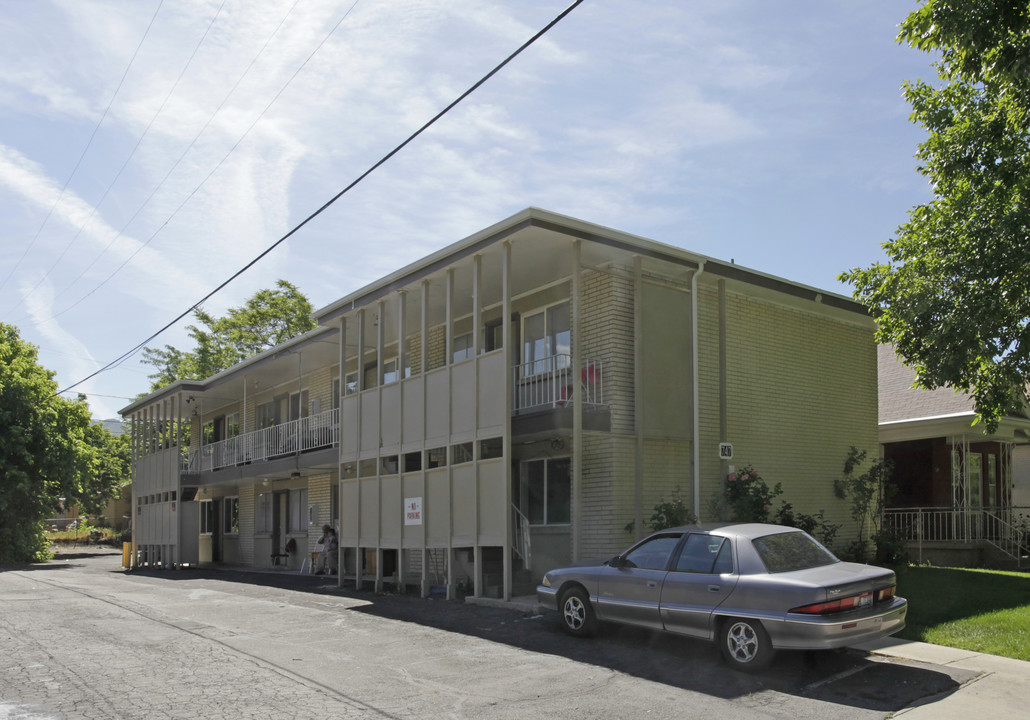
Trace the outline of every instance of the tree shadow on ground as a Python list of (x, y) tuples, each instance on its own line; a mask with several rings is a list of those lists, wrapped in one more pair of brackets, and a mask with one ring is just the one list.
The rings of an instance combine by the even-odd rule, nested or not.
[(340, 588), (334, 578), (285, 572), (261, 572), (199, 568), (179, 570), (134, 570), (133, 576), (168, 581), (208, 581), (246, 584), (357, 601), (341, 606), (339, 612), (357, 612), (398, 622), (408, 622), (501, 643), (532, 652), (548, 654), (729, 701), (771, 691), (883, 713), (894, 713), (928, 698), (950, 694), (977, 674), (966, 670), (878, 657), (854, 650), (822, 651), (779, 651), (772, 666), (761, 673), (747, 674), (728, 669), (713, 643), (630, 627), (605, 625), (594, 638), (572, 638), (560, 629), (555, 612), (533, 613), (524, 610), (478, 606), (441, 599)]

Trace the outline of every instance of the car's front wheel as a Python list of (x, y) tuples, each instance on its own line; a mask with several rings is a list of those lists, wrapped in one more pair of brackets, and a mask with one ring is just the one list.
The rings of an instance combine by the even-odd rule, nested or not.
[(768, 666), (774, 654), (770, 639), (760, 622), (756, 620), (731, 618), (723, 621), (719, 635), (720, 649), (725, 660), (733, 668), (748, 672), (758, 671)]
[(576, 636), (585, 636), (592, 635), (596, 629), (596, 622), (593, 610), (586, 592), (582, 588), (574, 587), (562, 594), (560, 609), (562, 627), (569, 633)]

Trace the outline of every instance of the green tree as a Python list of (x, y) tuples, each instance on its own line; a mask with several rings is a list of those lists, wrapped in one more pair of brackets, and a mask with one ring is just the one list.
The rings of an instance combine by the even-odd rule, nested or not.
[(905, 95), (912, 108), (911, 120), (925, 128), (929, 136), (918, 148), (919, 171), (930, 181), (934, 199), (911, 210), (909, 219), (884, 246), (890, 262), (844, 272), (839, 279), (853, 284), (855, 297), (868, 305), (878, 319), (878, 341), (891, 344), (915, 371), (917, 385), (927, 388), (951, 387), (972, 393), (980, 419), (993, 431), (1000, 417), (1018, 409), (1025, 397), (1030, 375), (1030, 4), (1024, 0), (927, 0), (902, 23), (898, 41), (941, 57), (935, 65), (940, 81), (936, 86), (919, 80), (905, 85)]
[(85, 507), (110, 494), (112, 484), (123, 482), (127, 474), (127, 464), (113, 457), (110, 432), (92, 423), (88, 406), (83, 396), (70, 400), (58, 396), (53, 373), (39, 365), (36, 348), (22, 340), (15, 327), (0, 323), (0, 564), (45, 559), (49, 553), (43, 523), (58, 507), (60, 497)]
[(878, 458), (865, 467), (867, 452), (852, 445), (843, 466), (843, 476), (834, 480), (834, 492), (837, 497), (850, 503), (852, 517), (858, 524), (858, 538), (850, 544), (844, 553), (846, 557), (864, 560), (868, 554), (867, 529), (871, 530), (870, 535), (876, 545), (878, 560), (883, 560), (881, 553), (886, 549), (889, 539), (882, 529), (883, 514), (896, 489), (889, 483), (894, 464), (890, 459)]
[(152, 381), (152, 391), (178, 380), (189, 379), (199, 380), (215, 374), (267, 349), (314, 328), (316, 324), (312, 316), (313, 309), (307, 298), (292, 284), (284, 280), (278, 280), (275, 289), (265, 289), (258, 292), (241, 307), (229, 309), (226, 316), (217, 318), (199, 309), (194, 314), (200, 325), (188, 325), (188, 331), (196, 346), (193, 351), (183, 351), (168, 344), (163, 348), (144, 348), (143, 362), (156, 366), (157, 372), (149, 376)]

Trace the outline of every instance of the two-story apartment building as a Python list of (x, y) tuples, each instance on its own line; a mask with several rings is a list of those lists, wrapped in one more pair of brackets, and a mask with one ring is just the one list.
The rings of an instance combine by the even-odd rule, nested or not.
[(341, 575), (347, 582), (384, 584), (509, 597), (556, 565), (612, 555), (641, 533), (655, 503), (678, 492), (701, 520), (709, 520), (731, 465), (753, 464), (797, 509), (847, 524), (848, 511), (831, 489), (850, 446), (877, 447), (876, 358), (872, 321), (862, 306), (846, 298), (597, 225), (531, 208), (364, 287), (316, 312), (319, 328), (204, 381), (175, 383), (123, 409), (135, 429), (135, 550), (140, 563), (169, 564), (217, 561), (262, 565), (284, 560), (297, 568), (326, 523), (339, 533)]

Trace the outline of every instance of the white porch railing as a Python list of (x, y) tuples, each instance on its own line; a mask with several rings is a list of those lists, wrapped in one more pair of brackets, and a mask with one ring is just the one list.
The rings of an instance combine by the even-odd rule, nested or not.
[(894, 531), (900, 539), (919, 544), (923, 542), (951, 542), (967, 544), (981, 542), (992, 545), (1019, 561), (1030, 551), (1030, 508), (1024, 507), (958, 508), (920, 507), (916, 508), (890, 509), (884, 510), (883, 527)]
[(203, 446), (200, 451), (190, 451), (188, 458), (184, 457), (183, 472), (192, 474), (264, 460), (316, 449), (332, 447), (338, 444), (339, 424), (339, 408), (247, 433)]
[(563, 407), (571, 407), (577, 392), (582, 393), (582, 400), (585, 405), (594, 406), (604, 405), (604, 371), (602, 362), (587, 360), (579, 374), (579, 381), (575, 383), (571, 355), (560, 354), (513, 366), (513, 411)]

